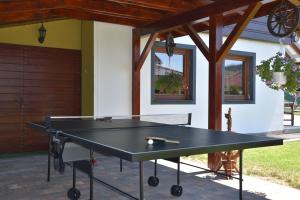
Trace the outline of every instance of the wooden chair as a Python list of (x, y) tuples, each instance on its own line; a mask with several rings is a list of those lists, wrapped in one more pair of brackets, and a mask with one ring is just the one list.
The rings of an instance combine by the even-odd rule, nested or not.
[(291, 121), (291, 126), (294, 126), (294, 114), (296, 106), (297, 108), (296, 102), (285, 102), (284, 105), (284, 114), (290, 115), (290, 119), (284, 119), (284, 121)]
[[(220, 154), (221, 158), (221, 164), (218, 170), (216, 171), (218, 171), (223, 167), (224, 171), (225, 169), (225, 174), (227, 175), (227, 179), (228, 178), (232, 177), (233, 173), (239, 173), (239, 171), (237, 165), (237, 161), (240, 156), (240, 152), (237, 150), (233, 151), (223, 152)], [(230, 107), (227, 114), (225, 114), (225, 118), (227, 118), (227, 130), (229, 133), (230, 134), (232, 127), (232, 120), (231, 109)]]

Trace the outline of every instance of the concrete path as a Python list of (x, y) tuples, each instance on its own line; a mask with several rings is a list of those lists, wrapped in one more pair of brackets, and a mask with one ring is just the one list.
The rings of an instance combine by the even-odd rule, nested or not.
[(283, 139), (286, 142), (292, 141), (296, 141), (300, 140), (300, 133), (285, 133), (271, 132), (267, 132), (269, 133), (265, 133), (261, 134), (263, 133), (255, 134), (256, 135), (261, 136), (265, 136), (279, 138)]

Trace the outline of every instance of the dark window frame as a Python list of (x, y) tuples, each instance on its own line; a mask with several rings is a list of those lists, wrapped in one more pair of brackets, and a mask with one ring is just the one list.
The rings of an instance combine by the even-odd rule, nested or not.
[[(255, 100), (256, 76), (256, 53), (250, 52), (232, 50), (229, 53), (229, 55), (225, 57), (223, 64), (222, 82), (223, 84), (222, 90), (223, 90), (222, 94), (223, 104), (255, 104)], [(225, 70), (225, 61), (228, 57), (230, 60), (234, 60), (234, 58), (237, 58), (237, 60), (248, 61), (249, 65), (248, 63), (249, 70), (247, 80), (248, 78), (249, 85), (247, 89), (248, 90), (245, 95), (249, 95), (250, 98), (248, 99), (235, 98), (233, 94), (233, 96), (230, 96), (234, 99), (229, 99), (225, 97), (224, 90), (224, 86), (225, 86), (224, 82)]]
[(165, 42), (155, 42), (152, 48), (151, 55), (151, 104), (195, 104), (196, 102), (196, 46), (194, 45), (178, 44), (177, 43), (175, 48), (179, 49), (184, 49), (192, 51), (190, 59), (189, 78), (189, 91), (191, 98), (192, 99), (156, 99), (155, 96), (155, 89), (154, 84), (155, 86), (154, 71), (154, 64), (156, 48), (165, 48)]

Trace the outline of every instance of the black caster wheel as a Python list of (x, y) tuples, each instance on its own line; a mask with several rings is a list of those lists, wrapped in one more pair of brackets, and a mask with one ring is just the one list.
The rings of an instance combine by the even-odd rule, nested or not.
[(68, 194), (67, 194), (69, 199), (72, 200), (78, 200), (80, 198), (81, 194), (79, 190), (75, 188), (71, 188), (70, 190), (69, 188)]
[(151, 176), (150, 178), (149, 176), (148, 183), (149, 185), (153, 187), (155, 187), (159, 185), (159, 179), (157, 177)]
[(180, 197), (182, 195), (183, 191), (183, 190), (182, 186), (177, 185), (173, 185), (171, 188), (171, 193), (173, 196)]

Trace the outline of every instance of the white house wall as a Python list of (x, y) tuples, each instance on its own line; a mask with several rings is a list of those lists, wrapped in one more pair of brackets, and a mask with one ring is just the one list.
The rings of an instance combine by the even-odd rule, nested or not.
[[(233, 126), (233, 130), (235, 131), (247, 133), (248, 132), (257, 132), (272, 131), (283, 130), (284, 100), (284, 93), (281, 91), (276, 91), (267, 87), (261, 80), (257, 74), (256, 79), (255, 104), (244, 105), (240, 104), (223, 105), (223, 113), (228, 111), (228, 107), (232, 107)], [(256, 41), (250, 40), (240, 40), (233, 46), (233, 50), (256, 52), (256, 64), (258, 65), (263, 60), (275, 55), (280, 49), (279, 44), (263, 42)], [(225, 118), (223, 118), (223, 129), (226, 129), (226, 125)]]
[[(95, 34), (94, 32), (95, 47), (95, 115), (126, 115), (131, 114), (131, 69), (132, 63), (131, 58), (132, 27), (95, 22)], [(267, 88), (263, 82), (256, 76), (256, 85), (255, 104), (241, 104), (223, 105), (223, 115), (231, 106), (233, 113), (233, 130), (238, 132), (247, 133), (282, 130), (283, 128), (283, 105), (284, 97), (282, 92), (278, 92)], [(141, 114), (159, 114), (182, 113), (193, 113), (193, 126), (207, 128), (208, 120), (208, 63), (199, 50), (197, 50), (196, 69), (196, 104), (184, 105), (151, 105), (151, 56), (149, 55), (141, 71)], [(274, 55), (279, 49), (279, 45), (276, 44), (240, 39), (232, 49), (243, 51), (256, 52), (256, 59), (257, 65), (262, 60)], [(189, 37), (176, 38), (176, 42), (184, 44), (194, 44)], [(142, 38), (141, 51), (146, 43), (148, 38)], [(226, 130), (226, 122), (223, 116), (223, 129)], [(202, 35), (203, 39), (208, 42), (208, 35)]]
[(131, 48), (132, 42), (132, 28), (127, 26), (115, 25), (107, 23), (95, 22), (94, 27), (94, 68), (94, 112), (96, 116), (119, 115), (131, 115), (131, 82), (132, 72), (131, 74), (132, 64)]

